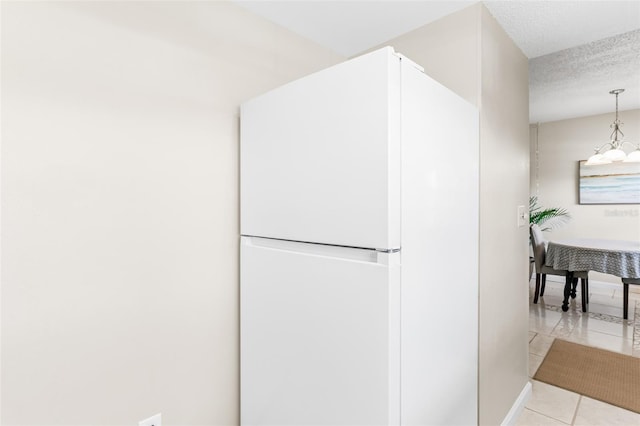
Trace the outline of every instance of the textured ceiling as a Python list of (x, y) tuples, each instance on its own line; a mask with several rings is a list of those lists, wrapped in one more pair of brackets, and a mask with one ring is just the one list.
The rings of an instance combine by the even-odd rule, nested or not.
[(548, 1), (485, 1), (485, 5), (528, 58), (533, 58), (613, 36), (640, 28), (640, 1)]
[(529, 62), (530, 122), (543, 122), (610, 112), (615, 110), (615, 97), (608, 92), (613, 89), (624, 88), (625, 92), (619, 95), (619, 109), (623, 110), (640, 108), (640, 29), (532, 59)]
[(640, 1), (491, 1), (484, 4), (514, 41), (529, 58), (530, 122), (545, 122), (611, 112), (615, 110), (615, 98), (609, 94), (610, 89), (625, 88), (619, 99), (620, 110), (640, 108)]
[[(640, 108), (640, 1), (490, 1), (484, 2), (491, 13), (530, 60), (530, 122), (551, 121), (614, 111), (615, 104), (608, 92), (617, 88), (626, 88), (625, 94), (620, 95), (620, 110)], [(280, 1), (268, 0), (256, 1), (234, 0), (240, 5), (264, 17), (347, 57), (356, 55), (372, 47), (475, 3), (467, 1), (399, 1), (395, 0), (319, 1), (296, 0)]]

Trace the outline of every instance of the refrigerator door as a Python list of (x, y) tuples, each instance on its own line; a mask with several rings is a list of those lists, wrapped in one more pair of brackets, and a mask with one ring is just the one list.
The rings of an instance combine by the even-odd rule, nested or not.
[(374, 251), (254, 238), (241, 237), (241, 424), (246, 425), (364, 425), (400, 424), (400, 253), (378, 253)]
[(384, 48), (297, 80), (243, 104), (241, 110), (241, 234), (290, 240), (369, 248), (398, 248), (400, 242), (400, 61), (391, 48)]
[[(403, 66), (403, 103), (402, 268), (402, 425), (477, 425), (478, 399), (478, 331), (479, 161), (478, 110), (440, 84), (414, 68)], [(450, 146), (435, 142), (445, 140), (456, 145), (455, 158), (452, 162)]]

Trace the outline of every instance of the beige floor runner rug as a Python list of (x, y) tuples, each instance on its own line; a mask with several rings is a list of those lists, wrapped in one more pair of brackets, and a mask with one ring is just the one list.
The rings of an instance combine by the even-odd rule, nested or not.
[(555, 339), (550, 349), (536, 373), (534, 379), (639, 413), (640, 413), (640, 359), (622, 354)]

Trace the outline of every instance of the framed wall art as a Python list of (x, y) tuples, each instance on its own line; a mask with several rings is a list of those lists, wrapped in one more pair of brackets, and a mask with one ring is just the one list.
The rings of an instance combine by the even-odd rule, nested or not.
[(616, 162), (608, 164), (592, 165), (586, 165), (586, 160), (579, 161), (579, 204), (640, 204), (640, 163), (636, 162)]

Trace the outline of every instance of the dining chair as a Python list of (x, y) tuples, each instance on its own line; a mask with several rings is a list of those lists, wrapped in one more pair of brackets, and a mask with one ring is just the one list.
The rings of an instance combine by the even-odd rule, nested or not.
[(640, 278), (622, 278), (623, 288), (623, 319), (628, 319), (628, 307), (629, 289), (629, 285), (640, 285)]
[[(534, 257), (536, 276), (536, 284), (533, 303), (537, 304), (539, 296), (543, 296), (545, 288), (547, 275), (553, 275), (567, 277), (568, 271), (564, 270), (556, 270), (550, 267), (545, 264), (546, 254), (546, 243), (540, 227), (533, 223), (530, 227), (530, 234)], [(581, 281), (582, 311), (586, 313), (589, 300), (588, 293), (588, 271), (577, 271), (573, 273), (571, 298), (575, 298), (578, 279)]]

